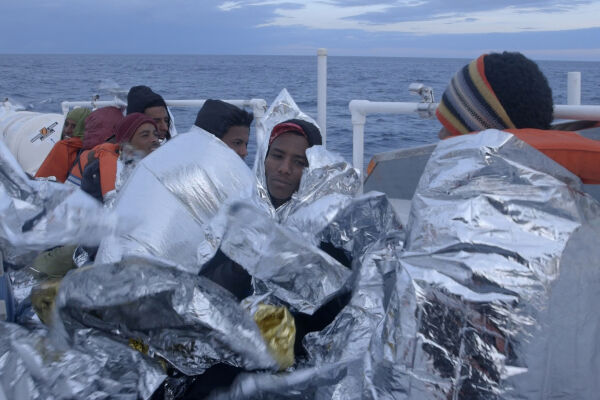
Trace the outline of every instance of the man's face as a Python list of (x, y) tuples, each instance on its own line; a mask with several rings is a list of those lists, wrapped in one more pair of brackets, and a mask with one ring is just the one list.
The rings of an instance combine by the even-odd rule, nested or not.
[(72, 137), (74, 130), (76, 126), (76, 122), (74, 120), (70, 119), (65, 119), (64, 125), (63, 126), (61, 139), (67, 139)]
[(233, 126), (222, 136), (221, 140), (229, 146), (233, 150), (244, 160), (247, 155), (247, 146), (249, 138), (249, 127), (243, 126)]
[(154, 126), (150, 123), (144, 123), (138, 128), (132, 137), (130, 141), (132, 147), (144, 153), (144, 155), (147, 155), (160, 146), (159, 135), (157, 131)]
[(302, 174), (304, 168), (308, 167), (308, 162), (305, 154), (306, 150), (309, 146), (307, 139), (300, 135), (289, 132), (283, 134), (273, 141), (271, 145), (265, 160), (265, 172), (267, 184), (267, 188), (272, 199), (274, 207), (277, 207), (289, 200), (294, 192), (298, 189)]
[(159, 138), (161, 141), (165, 139), (169, 130), (169, 126), (170, 118), (166, 108), (163, 106), (153, 106), (145, 109), (144, 114), (148, 116), (154, 120), (158, 127)]

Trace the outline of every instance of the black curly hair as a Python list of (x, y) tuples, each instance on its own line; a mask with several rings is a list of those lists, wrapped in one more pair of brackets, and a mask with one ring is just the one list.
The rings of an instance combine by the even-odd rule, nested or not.
[(202, 107), (199, 111), (196, 118), (195, 125), (205, 130), (219, 138), (222, 138), (232, 126), (241, 126), (250, 127), (254, 117), (252, 113), (221, 100), (207, 99)]
[(486, 77), (501, 104), (517, 128), (549, 129), (553, 118), (553, 104), (552, 91), (546, 78), (539, 68), (537, 64), (518, 52), (504, 52), (502, 53), (492, 53), (485, 56), (484, 63)]

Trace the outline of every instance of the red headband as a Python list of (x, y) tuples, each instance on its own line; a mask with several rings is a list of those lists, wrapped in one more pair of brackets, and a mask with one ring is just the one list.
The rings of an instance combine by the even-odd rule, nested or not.
[(281, 123), (275, 126), (272, 131), (269, 141), (269, 148), (274, 140), (283, 134), (283, 133), (292, 132), (300, 134), (308, 140), (308, 138), (302, 127), (297, 124), (289, 122), (284, 122), (286, 123)]

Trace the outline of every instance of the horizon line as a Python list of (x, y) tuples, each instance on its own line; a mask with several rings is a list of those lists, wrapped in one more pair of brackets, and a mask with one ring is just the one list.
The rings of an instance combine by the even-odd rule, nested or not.
[[(259, 54), (241, 53), (237, 54), (221, 53), (127, 53), (118, 52), (114, 53), (107, 52), (89, 53), (68, 52), (70, 53), (56, 52), (0, 52), (0, 56), (215, 56), (234, 57), (238, 56), (253, 57), (317, 57), (317, 49), (314, 54)], [(427, 59), (455, 59), (466, 60), (471, 59), (474, 57), (460, 56), (428, 56), (408, 55), (404, 56), (394, 55), (367, 55), (327, 54), (328, 57), (381, 58), (404, 58)], [(567, 58), (563, 59), (549, 58), (537, 58), (527, 57), (535, 61), (573, 62), (589, 62), (594, 63), (600, 62), (600, 59), (587, 59)]]

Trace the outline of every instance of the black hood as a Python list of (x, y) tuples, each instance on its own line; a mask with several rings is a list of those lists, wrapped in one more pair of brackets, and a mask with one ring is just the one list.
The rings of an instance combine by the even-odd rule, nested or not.
[(250, 126), (254, 115), (236, 106), (220, 100), (207, 99), (198, 113), (194, 124), (221, 139), (231, 126)]
[(154, 92), (147, 86), (139, 85), (141, 86), (135, 86), (130, 89), (127, 98), (127, 106), (126, 115), (137, 112), (142, 113), (148, 108), (158, 106), (163, 106), (167, 109), (167, 106), (162, 96)]

